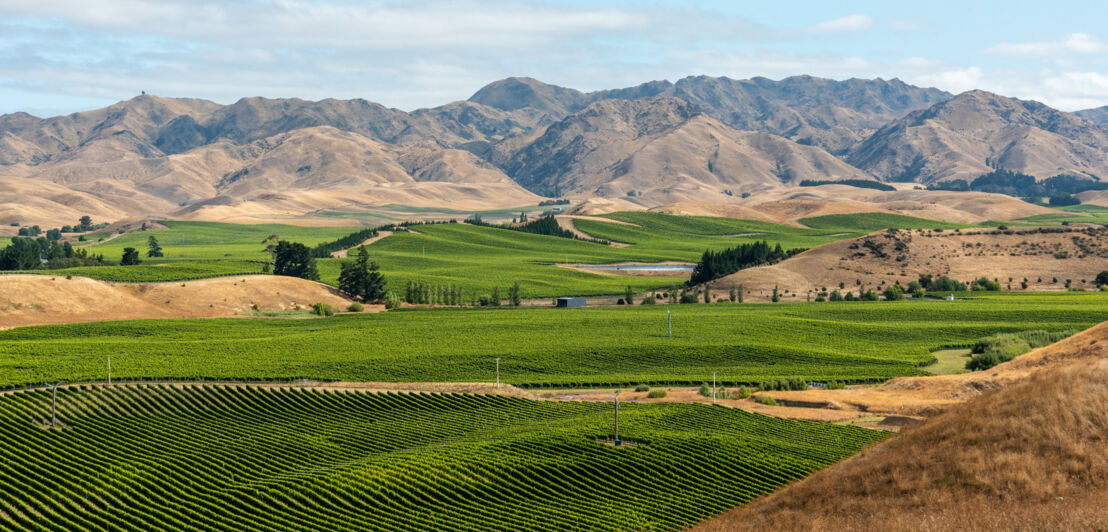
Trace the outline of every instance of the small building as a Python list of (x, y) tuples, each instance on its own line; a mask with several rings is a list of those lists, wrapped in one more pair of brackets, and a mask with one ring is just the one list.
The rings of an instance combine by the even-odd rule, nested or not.
[(556, 299), (556, 306), (560, 308), (564, 307), (568, 308), (577, 307), (586, 307), (586, 302), (585, 298), (577, 297), (560, 297)]

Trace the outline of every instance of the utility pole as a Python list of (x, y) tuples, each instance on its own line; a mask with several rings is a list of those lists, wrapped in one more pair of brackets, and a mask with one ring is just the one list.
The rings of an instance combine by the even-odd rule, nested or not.
[(717, 403), (716, 402), (716, 373), (717, 372), (713, 371), (713, 377), (712, 394), (713, 404)]
[(502, 358), (498, 357), (494, 360), (496, 360), (496, 388), (499, 388), (500, 384), (499, 373), (499, 364), (501, 359)]
[(56, 408), (57, 388), (63, 383), (59, 382), (52, 385), (47, 385), (52, 388), (52, 402), (51, 423), (51, 427), (56, 427), (57, 423)]
[(621, 441), (619, 438), (619, 402), (618, 397), (621, 390), (617, 390), (615, 393), (614, 402), (614, 446), (621, 446)]
[(672, 339), (672, 324), (671, 313), (669, 308), (667, 305), (667, 319), (668, 337)]

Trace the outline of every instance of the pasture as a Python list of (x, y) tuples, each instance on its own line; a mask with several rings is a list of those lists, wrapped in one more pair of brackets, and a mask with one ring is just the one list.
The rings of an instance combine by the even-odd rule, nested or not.
[(623, 404), (620, 417), (620, 436), (635, 445), (618, 448), (597, 442), (612, 435), (611, 403), (534, 401), (500, 396), (332, 392), (241, 386), (67, 387), (58, 392), (59, 418), (64, 428), (45, 427), (51, 397), (46, 390), (0, 395), (0, 509), (0, 528), (18, 530), (90, 530), (139, 529), (256, 531), (277, 530), (680, 530), (845, 457), (883, 436), (867, 429), (775, 419), (721, 407), (668, 404)]
[(106, 379), (106, 357), (111, 354), (114, 379), (224, 379), (425, 382), (493, 382), (495, 358), (500, 357), (501, 381), (521, 386), (605, 386), (639, 384), (701, 384), (717, 372), (720, 382), (754, 384), (767, 379), (800, 377), (807, 380), (882, 381), (896, 376), (925, 374), (917, 367), (934, 361), (931, 349), (968, 346), (976, 339), (1005, 331), (1083, 329), (1108, 318), (1108, 293), (966, 293), (967, 300), (941, 301), (672, 305), (673, 338), (667, 336), (666, 305), (584, 309), (523, 308), (481, 309), (421, 309), (372, 314), (346, 314), (324, 319), (209, 319), (106, 322), (0, 330), (0, 387), (59, 381), (76, 382)]

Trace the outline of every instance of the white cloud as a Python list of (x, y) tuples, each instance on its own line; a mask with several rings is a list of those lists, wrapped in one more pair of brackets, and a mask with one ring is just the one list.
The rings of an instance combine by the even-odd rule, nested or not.
[(1108, 51), (1108, 46), (1095, 37), (1084, 33), (1074, 33), (1056, 41), (1044, 42), (1002, 43), (986, 48), (985, 53), (992, 54), (1017, 57), (1038, 57), (1067, 56), (1081, 54), (1096, 54)]
[(1063, 109), (1074, 110), (1084, 109), (1108, 105), (1108, 73), (1092, 72), (1066, 72), (1046, 78), (1043, 82), (1045, 98)]
[(853, 14), (822, 22), (809, 27), (808, 30), (813, 33), (847, 33), (863, 31), (869, 29), (874, 26), (874, 21), (871, 16), (864, 14)]
[(643, 26), (648, 21), (638, 12), (613, 8), (558, 8), (540, 5), (499, 2), (460, 2), (430, 1), (395, 4), (342, 4), (288, 0), (254, 0), (242, 2), (217, 3), (183, 0), (103, 0), (92, 2), (57, 0), (39, 1), (0, 6), (0, 16), (47, 18), (85, 27), (224, 43), (247, 43), (254, 46), (294, 46), (364, 47), (509, 46), (546, 42), (557, 37), (587, 32), (619, 31)]
[(926, 86), (938, 87), (949, 92), (958, 93), (970, 90), (985, 88), (986, 79), (981, 67), (968, 67), (922, 73), (914, 76), (913, 81)]

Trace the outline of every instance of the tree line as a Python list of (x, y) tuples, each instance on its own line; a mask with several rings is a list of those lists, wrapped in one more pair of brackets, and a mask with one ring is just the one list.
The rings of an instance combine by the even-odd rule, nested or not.
[(779, 243), (771, 248), (766, 240), (758, 242), (744, 243), (737, 246), (719, 251), (706, 250), (700, 260), (694, 268), (690, 279), (686, 284), (693, 286), (711, 281), (731, 274), (748, 267), (774, 263), (804, 251), (803, 249), (796, 249), (784, 250)]
[(929, 185), (928, 190), (974, 191), (1005, 194), (1010, 196), (1036, 199), (1049, 196), (1049, 204), (1055, 206), (1063, 206), (1081, 203), (1072, 195), (1091, 190), (1108, 190), (1108, 184), (1085, 178), (1062, 174), (1039, 181), (1033, 176), (1014, 171), (1001, 169), (979, 176), (971, 182), (961, 179), (957, 179)]

